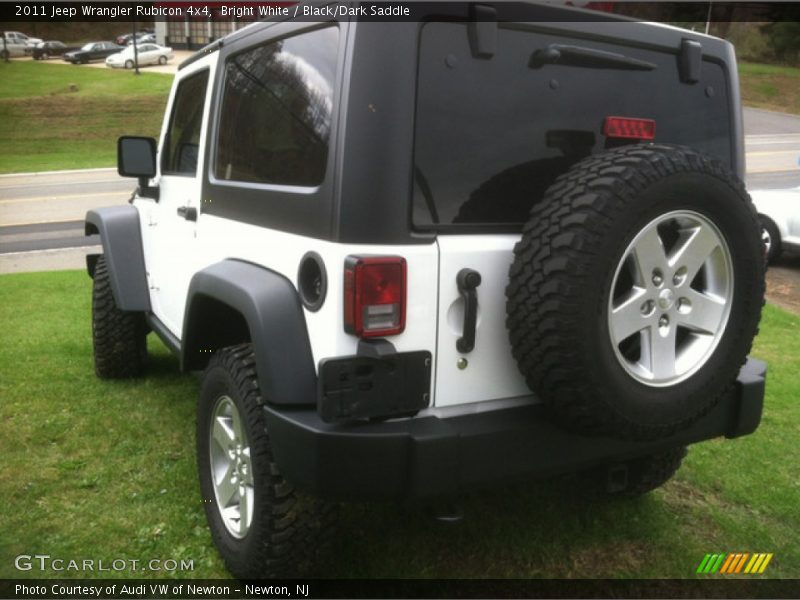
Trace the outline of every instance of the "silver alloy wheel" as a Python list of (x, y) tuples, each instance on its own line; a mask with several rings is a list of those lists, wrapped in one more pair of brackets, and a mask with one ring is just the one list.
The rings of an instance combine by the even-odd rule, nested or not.
[(616, 357), (624, 369), (637, 380), (649, 386), (662, 387), (676, 384), (689, 378), (707, 362), (720, 341), (726, 329), (733, 297), (733, 270), (730, 252), (725, 238), (708, 218), (694, 211), (680, 210), (662, 215), (647, 224), (634, 238), (625, 250), (614, 274), (608, 308), (609, 333)]
[(768, 257), (770, 252), (772, 243), (771, 236), (767, 228), (762, 226), (761, 232), (762, 242), (763, 242), (766, 254)]
[(235, 404), (229, 396), (222, 396), (216, 401), (209, 431), (209, 445), (211, 474), (217, 508), (227, 530), (233, 537), (241, 539), (246, 535), (252, 523), (254, 500), (254, 493), (250, 446), (241, 416)]

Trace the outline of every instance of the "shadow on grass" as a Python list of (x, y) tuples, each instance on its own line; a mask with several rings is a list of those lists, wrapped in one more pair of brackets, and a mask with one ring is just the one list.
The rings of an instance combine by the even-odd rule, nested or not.
[[(335, 539), (324, 577), (379, 577), (488, 578), (524, 577), (530, 578), (618, 576), (626, 571), (634, 572), (646, 558), (650, 539), (673, 527), (663, 505), (655, 495), (633, 499), (609, 498), (602, 493), (598, 481), (584, 473), (500, 486), (468, 493), (458, 500), (465, 514), (462, 522), (442, 523), (433, 518), (433, 505), (420, 504), (400, 506), (390, 503), (345, 503), (340, 506), (339, 531), (345, 533)], [(605, 560), (605, 554), (616, 556), (614, 561)], [(416, 548), (410, 556), (406, 550)]]
[(178, 357), (167, 351), (163, 351), (156, 353), (150, 352), (147, 359), (146, 368), (146, 377), (151, 378), (172, 378), (177, 376), (184, 377), (188, 377), (188, 374), (180, 372), (180, 363)]

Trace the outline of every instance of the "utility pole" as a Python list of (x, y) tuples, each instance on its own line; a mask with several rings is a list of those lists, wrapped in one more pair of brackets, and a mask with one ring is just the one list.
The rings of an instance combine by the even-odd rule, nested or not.
[(713, 2), (709, 1), (708, 8), (706, 23), (705, 30), (705, 35), (709, 35), (711, 23), (712, 9)]
[(138, 49), (136, 29), (136, 22), (134, 19), (133, 24), (133, 38), (134, 60), (135, 74), (138, 75), (140, 74), (138, 62)]
[(6, 63), (10, 62), (9, 61), (9, 54), (7, 48), (7, 44), (5, 34), (3, 31), (1, 34), (2, 35), (3, 43), (3, 56)]

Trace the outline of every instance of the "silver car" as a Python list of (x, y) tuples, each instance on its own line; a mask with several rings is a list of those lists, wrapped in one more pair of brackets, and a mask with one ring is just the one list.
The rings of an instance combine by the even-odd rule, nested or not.
[(106, 67), (123, 68), (129, 69), (134, 67), (134, 60), (138, 61), (139, 66), (160, 64), (158, 65), (164, 65), (174, 57), (173, 48), (160, 46), (152, 43), (141, 43), (137, 44), (137, 56), (135, 56), (133, 45), (130, 45), (120, 52), (113, 54), (106, 59)]

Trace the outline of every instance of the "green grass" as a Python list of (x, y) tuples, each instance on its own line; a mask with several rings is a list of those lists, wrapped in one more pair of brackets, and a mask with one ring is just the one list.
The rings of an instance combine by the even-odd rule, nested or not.
[(739, 62), (738, 66), (743, 103), (747, 106), (788, 113), (800, 114), (800, 68), (756, 63)]
[[(193, 559), (196, 570), (175, 576), (226, 577), (206, 527), (194, 462), (194, 421), (197, 379), (177, 374), (177, 363), (157, 341), (150, 339), (151, 369), (147, 379), (121, 382), (99, 381), (93, 374), (90, 335), (90, 279), (82, 272), (0, 275), (0, 318), (5, 342), (0, 349), (0, 492), (5, 505), (0, 513), (0, 578), (38, 576), (37, 571), (17, 572), (12, 565), (16, 555), (42, 553), (64, 558)], [(663, 488), (637, 501), (598, 502), (581, 493), (581, 481), (575, 478), (529, 483), (469, 494), (463, 501), (467, 519), (458, 526), (436, 526), (419, 507), (402, 509), (390, 504), (352, 504), (343, 506), (339, 534), (329, 560), (318, 574), (335, 577), (462, 577), (473, 578), (603, 577), (690, 578), (705, 552), (775, 552), (767, 577), (800, 578), (800, 468), (797, 445), (800, 434), (800, 318), (767, 305), (753, 354), (769, 361), (770, 369), (764, 420), (757, 434), (734, 441), (717, 440), (694, 446), (678, 476)], [(160, 574), (124, 571), (111, 576), (156, 576)]]
[(0, 145), (0, 173), (113, 166), (116, 162), (116, 138), (124, 134), (158, 136), (172, 79), (168, 74), (146, 73), (136, 76), (132, 72), (80, 67), (67, 64), (51, 64), (34, 61), (0, 62), (0, 138), (7, 141)]
[[(31, 61), (0, 62), (0, 138), (7, 141), (0, 145), (0, 173), (24, 172), (113, 166), (116, 162), (116, 139), (123, 133), (158, 137), (172, 76), (148, 72), (135, 77), (132, 73)], [(800, 69), (796, 68), (741, 62), (739, 68), (743, 101), (749, 106), (800, 114)]]

